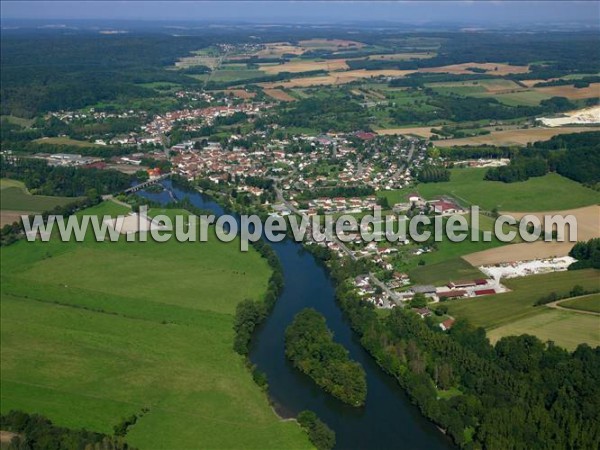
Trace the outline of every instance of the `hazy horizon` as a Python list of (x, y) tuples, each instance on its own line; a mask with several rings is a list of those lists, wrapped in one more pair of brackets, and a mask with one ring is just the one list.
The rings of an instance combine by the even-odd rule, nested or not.
[(305, 23), (326, 24), (356, 22), (382, 22), (417, 25), (436, 22), (490, 26), (523, 25), (527, 24), (562, 23), (589, 25), (598, 25), (600, 14), (599, 2), (473, 1), (426, 1), (385, 2), (311, 1), (210, 1), (188, 2), (104, 1), (1, 1), (2, 20), (111, 20), (244, 22), (249, 23)]

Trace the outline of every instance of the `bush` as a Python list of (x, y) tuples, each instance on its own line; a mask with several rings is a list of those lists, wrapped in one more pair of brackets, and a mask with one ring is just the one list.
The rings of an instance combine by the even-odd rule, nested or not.
[(298, 423), (307, 431), (310, 440), (318, 450), (331, 450), (335, 445), (336, 440), (334, 431), (330, 429), (327, 425), (318, 418), (314, 412), (310, 411), (301, 411), (297, 417)]

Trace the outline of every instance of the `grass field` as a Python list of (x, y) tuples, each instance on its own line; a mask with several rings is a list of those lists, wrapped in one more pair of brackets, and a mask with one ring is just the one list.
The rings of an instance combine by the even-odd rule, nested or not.
[(0, 115), (0, 120), (5, 120), (9, 122), (10, 123), (15, 124), (24, 128), (28, 128), (29, 127), (33, 124), (34, 120), (35, 119), (29, 119), (18, 117), (11, 115)]
[(297, 99), (293, 97), (286, 92), (282, 90), (278, 89), (263, 89), (264, 93), (269, 96), (277, 100), (284, 101), (296, 101)]
[[(38, 242), (19, 242), (2, 250), (1, 343), (2, 411), (17, 409), (44, 414), (57, 424), (112, 433), (112, 427), (124, 417), (150, 409), (129, 431), (126, 441), (137, 448), (249, 448), (310, 448), (308, 440), (296, 423), (280, 421), (270, 407), (266, 397), (255, 384), (241, 357), (233, 352), (233, 314), (236, 304), (244, 298), (259, 298), (265, 289), (270, 270), (265, 261), (255, 252), (240, 253), (239, 242), (220, 243), (214, 237), (205, 243), (179, 243), (174, 240), (164, 243), (98, 243), (88, 238), (84, 243)], [(125, 213), (126, 208), (106, 202), (88, 211), (99, 215)]]
[(552, 96), (548, 94), (534, 90), (521, 90), (519, 91), (502, 93), (498, 92), (487, 93), (482, 95), (474, 95), (477, 97), (491, 97), (496, 99), (500, 102), (509, 106), (534, 106), (539, 105), (541, 101), (551, 98)]
[(83, 147), (106, 147), (100, 144), (93, 143), (86, 141), (77, 140), (66, 137), (46, 137), (38, 139), (32, 141), (40, 144), (65, 145)]
[(249, 69), (241, 68), (242, 69), (234, 68), (230, 69), (226, 68), (220, 68), (209, 74), (192, 75), (192, 77), (202, 81), (228, 82), (249, 80), (265, 76), (267, 74), (260, 70)]
[[(559, 272), (505, 280), (503, 282), (512, 292), (477, 298), (455, 300), (446, 302), (449, 308), (449, 314), (457, 318), (466, 318), (475, 325), (484, 327), (489, 331), (491, 336), (498, 338), (505, 335), (528, 332), (533, 335), (535, 329), (528, 330), (524, 324), (532, 323), (545, 324), (544, 319), (539, 322), (534, 319), (539, 315), (546, 314), (546, 319), (551, 318), (547, 313), (559, 312), (569, 314), (568, 311), (550, 310), (544, 306), (532, 306), (539, 298), (554, 292), (560, 295), (566, 295), (576, 285), (580, 285), (588, 290), (597, 289), (600, 270), (588, 269), (586, 270)], [(583, 329), (579, 332), (590, 334), (589, 323), (589, 316), (595, 319), (595, 330), (598, 331), (598, 318), (590, 315), (573, 312), (574, 318), (568, 323), (579, 320)], [(573, 339), (557, 328), (552, 339), (561, 344)], [(549, 326), (548, 331), (553, 327)]]
[[(468, 238), (461, 242), (453, 242), (446, 238), (437, 243), (437, 249), (433, 252), (424, 254), (415, 259), (422, 260), (426, 265), (418, 265), (409, 270), (409, 275), (414, 282), (420, 284), (432, 284), (438, 286), (446, 284), (451, 281), (480, 278), (484, 277), (483, 273), (463, 259), (462, 256), (481, 251), (497, 248), (505, 244), (495, 239), (489, 242), (483, 242), (481, 233), (479, 233), (480, 241), (476, 242), (472, 241)], [(480, 214), (478, 230), (483, 231), (489, 231), (493, 229), (493, 219)], [(465, 215), (466, 220), (470, 223), (469, 215)], [(508, 231), (507, 226), (504, 231)]]
[[(483, 178), (487, 169), (452, 169), (450, 182), (428, 183), (422, 183), (417, 186), (419, 193), (426, 199), (432, 199), (438, 196), (445, 195), (453, 196), (466, 205), (477, 205), (484, 209), (490, 210), (497, 206), (499, 210), (516, 212), (525, 211), (530, 212), (552, 210), (569, 209), (591, 205), (600, 202), (600, 193), (587, 188), (576, 182), (554, 173), (550, 173), (542, 177), (531, 178), (525, 182), (507, 183), (491, 181), (484, 181)], [(401, 190), (399, 191), (383, 191), (379, 195), (387, 197), (391, 205), (406, 200), (409, 191)]]
[(476, 268), (472, 266), (460, 257), (455, 257), (444, 261), (417, 267), (409, 272), (411, 280), (418, 284), (425, 284), (437, 286), (443, 285), (451, 281), (476, 279), (485, 277), (485, 275)]
[(525, 334), (535, 335), (542, 341), (552, 341), (565, 348), (572, 351), (581, 343), (586, 343), (593, 347), (600, 346), (600, 319), (596, 316), (546, 308), (534, 316), (525, 318), (489, 331), (488, 336), (493, 343), (505, 336)]
[[(582, 297), (563, 301), (559, 302), (560, 307), (576, 310), (600, 313), (600, 294), (593, 294), (591, 295)], [(598, 326), (600, 327), (600, 322)]]
[(15, 180), (3, 179), (0, 182), (0, 209), (8, 211), (39, 212), (49, 210), (59, 205), (64, 205), (74, 201), (74, 198), (37, 195), (32, 195), (28, 193), (23, 183)]

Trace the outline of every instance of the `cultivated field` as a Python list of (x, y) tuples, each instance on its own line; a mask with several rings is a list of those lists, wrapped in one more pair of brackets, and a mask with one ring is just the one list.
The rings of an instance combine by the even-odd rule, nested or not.
[(449, 314), (457, 318), (466, 318), (475, 325), (485, 327), (493, 341), (507, 335), (525, 333), (534, 334), (542, 339), (551, 339), (560, 345), (570, 348), (580, 342), (588, 342), (593, 345), (598, 345), (600, 340), (598, 333), (598, 318), (590, 315), (574, 312), (551, 310), (544, 306), (532, 306), (539, 298), (554, 292), (560, 295), (567, 294), (577, 284), (589, 290), (598, 288), (599, 270), (588, 269), (584, 270), (537, 275), (506, 280), (503, 282), (512, 292), (477, 298), (453, 300), (446, 302), (449, 308)]
[(284, 101), (296, 101), (297, 99), (293, 97), (284, 91), (280, 89), (264, 89), (263, 92), (267, 95), (277, 100)]
[(299, 56), (308, 51), (317, 49), (338, 51), (339, 50), (348, 50), (353, 48), (358, 49), (364, 47), (364, 44), (356, 41), (333, 39), (312, 39), (299, 41), (297, 45), (289, 42), (276, 42), (264, 44), (264, 48), (253, 54), (238, 55), (229, 57), (228, 60), (245, 59), (252, 56), (256, 56), (262, 58), (279, 58), (285, 55), (294, 55)]
[(410, 73), (416, 72), (412, 70), (397, 70), (393, 69), (385, 70), (374, 70), (370, 71), (363, 69), (339, 72), (336, 72), (321, 76), (292, 79), (288, 81), (263, 83), (259, 83), (261, 87), (272, 88), (281, 87), (285, 88), (304, 87), (323, 85), (333, 85), (344, 84), (359, 80), (382, 76), (389, 77), (402, 77)]
[(509, 91), (517, 89), (523, 89), (517, 84), (511, 80), (499, 79), (482, 79), (478, 80), (457, 82), (446, 82), (428, 83), (427, 86), (433, 88), (457, 88), (459, 91), (463, 88), (474, 88), (477, 90), (492, 93), (496, 93)]
[(563, 127), (545, 128), (539, 127), (524, 129), (514, 129), (498, 131), (491, 131), (490, 134), (457, 139), (435, 140), (435, 144), (440, 147), (449, 147), (469, 145), (494, 145), (499, 146), (522, 145), (533, 142), (547, 140), (556, 135), (592, 131), (598, 131), (600, 128), (591, 126), (585, 127)]
[(230, 93), (239, 98), (244, 99), (251, 99), (255, 97), (257, 95), (253, 92), (250, 92), (243, 89), (228, 89), (224, 91), (224, 92), (228, 94)]
[(433, 134), (431, 131), (431, 127), (402, 127), (404, 128), (399, 128), (379, 129), (375, 132), (380, 135), (413, 135), (424, 138), (430, 138)]
[[(112, 434), (112, 427), (126, 417), (149, 409), (127, 433), (127, 442), (137, 448), (237, 448), (242, 441), (245, 448), (310, 448), (308, 440), (296, 423), (280, 421), (272, 410), (264, 393), (255, 385), (242, 357), (233, 352), (233, 314), (236, 304), (244, 298), (259, 298), (264, 291), (270, 271), (266, 263), (256, 252), (240, 253), (239, 242), (221, 243), (213, 237), (206, 243), (97, 243), (90, 239), (83, 243), (18, 243), (2, 249), (1, 354), (2, 412), (15, 409), (44, 414), (59, 425), (100, 431)], [(90, 211), (99, 215), (123, 213), (127, 209), (112, 203), (104, 203)]]
[[(286, 54), (291, 54), (300, 55), (306, 51), (306, 49), (286, 42), (280, 42), (276, 43), (269, 43), (265, 44), (265, 48), (257, 52), (255, 55), (262, 58), (278, 58)], [(245, 54), (243, 57), (244, 58), (248, 57)]]
[(402, 61), (416, 59), (427, 59), (436, 56), (437, 52), (416, 52), (414, 53), (404, 53), (382, 54), (377, 54), (371, 55), (366, 58), (369, 60), (383, 60)]
[(345, 59), (332, 59), (330, 60), (320, 60), (316, 61), (306, 60), (295, 60), (287, 62), (283, 64), (271, 65), (261, 65), (261, 70), (268, 74), (276, 74), (282, 72), (288, 72), (292, 73), (303, 72), (318, 70), (335, 71), (349, 69)]
[(556, 86), (533, 88), (538, 92), (551, 97), (554, 96), (566, 97), (570, 99), (600, 98), (600, 83), (593, 83), (585, 88), (576, 88), (572, 85)]
[(419, 72), (438, 73), (465, 74), (471, 74), (475, 73), (467, 68), (476, 68), (483, 69), (494, 75), (504, 75), (518, 73), (524, 73), (529, 72), (529, 66), (518, 66), (501, 63), (463, 63), (461, 64), (456, 64), (452, 65), (429, 68), (420, 69)]
[[(567, 233), (565, 242), (545, 242), (541, 241), (530, 243), (522, 243), (481, 251), (464, 256), (464, 259), (474, 266), (486, 265), (559, 256), (566, 256), (573, 246), (574, 242), (569, 242)], [(547, 211), (535, 213), (513, 212), (502, 212), (502, 214), (510, 215), (519, 220), (524, 216), (530, 214), (535, 216), (543, 223), (543, 215), (573, 215), (577, 220), (577, 241), (585, 241), (600, 236), (600, 206), (592, 205), (588, 207), (558, 211)]]
[[(482, 168), (452, 169), (450, 182), (422, 183), (418, 185), (417, 190), (426, 199), (431, 199), (443, 195), (453, 196), (467, 205), (471, 204), (479, 206), (484, 209), (491, 210), (495, 207), (502, 211), (547, 211), (572, 209), (596, 204), (600, 202), (600, 193), (585, 187), (578, 183), (554, 173), (550, 173), (542, 177), (535, 177), (523, 182), (507, 183), (482, 180), (487, 169)], [(406, 200), (407, 191), (388, 191), (381, 193), (388, 197), (391, 204)]]
[(299, 45), (306, 48), (311, 49), (316, 49), (339, 50), (353, 48), (359, 49), (365, 46), (365, 44), (356, 41), (340, 39), (323, 39), (317, 38), (315, 39), (303, 40), (299, 41)]

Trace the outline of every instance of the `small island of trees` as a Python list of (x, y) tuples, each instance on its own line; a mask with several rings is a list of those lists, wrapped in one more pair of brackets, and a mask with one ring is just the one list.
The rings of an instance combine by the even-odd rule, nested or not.
[(350, 359), (347, 350), (341, 345), (334, 342), (332, 332), (327, 328), (325, 318), (319, 313), (313, 309), (305, 309), (296, 315), (291, 325), (286, 329), (285, 338), (286, 355), (298, 369), (312, 378), (316, 384), (337, 398), (353, 406), (360, 406), (364, 404), (367, 391), (365, 372), (360, 364)]

